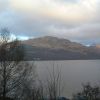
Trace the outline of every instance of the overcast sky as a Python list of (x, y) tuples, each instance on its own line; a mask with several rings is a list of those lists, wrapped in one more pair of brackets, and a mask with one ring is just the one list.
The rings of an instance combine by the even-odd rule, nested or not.
[(100, 0), (0, 0), (0, 28), (4, 28), (5, 27), (9, 28), (10, 31), (19, 37), (20, 37), (23, 39), (27, 39), (27, 37), (38, 37), (48, 35), (52, 36), (56, 36), (68, 39), (74, 41), (80, 42), (85, 44), (100, 43)]

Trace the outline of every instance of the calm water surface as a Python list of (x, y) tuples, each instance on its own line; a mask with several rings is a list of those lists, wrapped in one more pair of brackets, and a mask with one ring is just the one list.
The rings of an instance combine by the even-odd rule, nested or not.
[(84, 83), (90, 82), (94, 85), (96, 85), (100, 84), (100, 60), (67, 60), (63, 61), (39, 61), (35, 62), (35, 63), (37, 67), (37, 71), (39, 75), (40, 78), (44, 80), (45, 78), (46, 80), (49, 71), (53, 71), (52, 70), (54, 64), (55, 69), (57, 69), (57, 65), (61, 70), (61, 73), (63, 81), (64, 90), (63, 91), (63, 96), (72, 97), (70, 96), (74, 93), (76, 93), (81, 90), (81, 84)]

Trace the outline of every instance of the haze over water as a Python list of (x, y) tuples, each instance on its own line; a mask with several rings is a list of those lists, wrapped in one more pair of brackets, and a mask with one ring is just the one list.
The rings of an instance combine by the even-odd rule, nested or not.
[(63, 82), (62, 81), (63, 85), (62, 83), (63, 87), (64, 85), (63, 96), (69, 97), (73, 96), (71, 95), (74, 94), (81, 90), (82, 86), (82, 82), (83, 83), (91, 82), (92, 85), (99, 85), (100, 83), (100, 60), (66, 60), (64, 61), (39, 61), (35, 62), (35, 63), (37, 67), (37, 71), (39, 75), (39, 77), (43, 80), (47, 78), (48, 72), (48, 71), (52, 71), (53, 66), (54, 64), (54, 68), (57, 69), (57, 66), (60, 70), (61, 68), (61, 74)]

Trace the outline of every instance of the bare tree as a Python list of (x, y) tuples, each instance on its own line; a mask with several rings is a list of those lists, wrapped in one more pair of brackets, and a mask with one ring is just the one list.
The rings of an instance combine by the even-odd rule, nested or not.
[[(24, 64), (23, 65), (27, 67), (24, 69), (27, 69), (26, 74), (22, 80), (21, 85), (20, 83), (19, 88), (18, 86), (16, 91), (17, 91), (15, 98), (16, 96), (17, 98), (15, 99), (22, 100), (33, 100), (33, 99), (33, 98), (37, 91), (36, 90), (36, 86), (37, 74), (35, 69), (36, 67), (34, 64), (34, 62), (24, 62)], [(39, 99), (35, 99), (34, 100), (38, 100)]]
[[(50, 100), (58, 100), (61, 95), (63, 91), (63, 82), (61, 74), (61, 69), (57, 66), (56, 66), (53, 64), (52, 70), (50, 69), (47, 70), (48, 74), (45, 76), (47, 76), (44, 80), (41, 78), (37, 76), (37, 78), (33, 78), (36, 80), (32, 81), (25, 81), (25, 84), (23, 85), (24, 87), (24, 91), (23, 89), (24, 93), (24, 97), (23, 95), (24, 98), (20, 100), (47, 100), (45, 99)], [(26, 94), (25, 92), (26, 90)], [(30, 87), (31, 86), (33, 87)]]
[(100, 88), (97, 86), (93, 86), (89, 83), (81, 85), (83, 86), (83, 88), (81, 92), (80, 92), (75, 95), (74, 94), (73, 100), (100, 100)]
[[(34, 63), (32, 66), (31, 72), (29, 69), (30, 74), (29, 72), (28, 77), (30, 78), (25, 78), (27, 79), (23, 80), (23, 83), (21, 87), (22, 89), (22, 91), (19, 91), (20, 96), (21, 94), (20, 100), (45, 100), (44, 97), (45, 99), (44, 90), (44, 85), (42, 80), (39, 80), (38, 76), (34, 67), (35, 67)], [(29, 65), (30, 67), (30, 64)]]
[(53, 64), (52, 71), (49, 71), (49, 74), (46, 81), (46, 86), (48, 98), (51, 100), (58, 100), (58, 99), (61, 95), (61, 94), (63, 91), (63, 82), (61, 73), (61, 69), (57, 66), (55, 66), (54, 62)]
[(0, 36), (0, 96), (4, 99), (2, 100), (6, 100), (7, 96), (9, 96), (13, 94), (12, 90), (13, 92), (16, 88), (18, 86), (21, 84), (21, 80), (23, 79), (26, 74), (27, 70), (24, 66), (23, 68), (21, 63), (24, 57), (24, 52), (23, 48), (18, 40), (10, 41), (10, 31), (9, 33), (8, 29), (2, 29), (0, 33), (1, 33)]

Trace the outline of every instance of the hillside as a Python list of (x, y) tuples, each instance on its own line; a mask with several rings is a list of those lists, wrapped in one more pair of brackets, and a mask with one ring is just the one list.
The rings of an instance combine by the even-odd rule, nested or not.
[(45, 36), (46, 37), (34, 38), (36, 39), (31, 39), (24, 41), (22, 41), (22, 45), (23, 43), (25, 48), (26, 54), (25, 60), (35, 60), (33, 59), (40, 60), (60, 60), (75, 59), (99, 59), (100, 57), (100, 53), (99, 51), (100, 49), (96, 47), (87, 47), (79, 43), (73, 42), (70, 41), (70, 40), (58, 38), (57, 37)]

